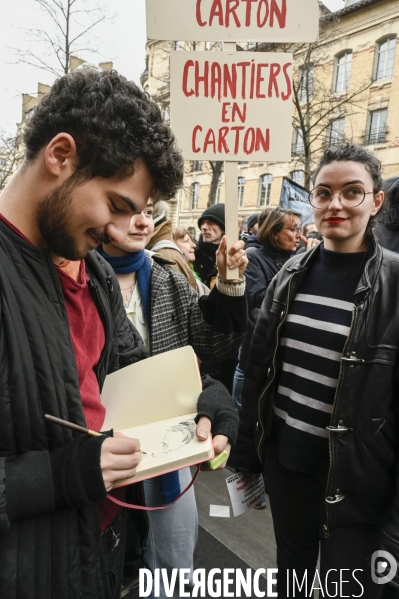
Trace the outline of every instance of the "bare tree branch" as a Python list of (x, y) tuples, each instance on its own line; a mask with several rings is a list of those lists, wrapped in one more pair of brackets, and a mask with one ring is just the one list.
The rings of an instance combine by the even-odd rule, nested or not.
[[(38, 49), (34, 51), (30, 48), (26, 50), (14, 49), (17, 60), (46, 71), (58, 76), (69, 72), (71, 56), (84, 52), (97, 53), (100, 41), (93, 34), (93, 30), (103, 22), (112, 18), (106, 15), (105, 5), (99, 4), (97, 0), (33, 0), (44, 15), (43, 25), (26, 28), (20, 28), (26, 32), (26, 38), (37, 45)], [(94, 39), (97, 43), (93, 44)]]
[(105, 19), (105, 16), (102, 17), (93, 23), (83, 31), (81, 32), (74, 38), (70, 40), (70, 46), (83, 36), (87, 34), (88, 32)]
[(18, 136), (11, 136), (3, 130), (0, 130), (0, 191), (4, 187), (8, 179), (12, 174), (18, 165), (21, 157), (19, 150), (19, 141)]

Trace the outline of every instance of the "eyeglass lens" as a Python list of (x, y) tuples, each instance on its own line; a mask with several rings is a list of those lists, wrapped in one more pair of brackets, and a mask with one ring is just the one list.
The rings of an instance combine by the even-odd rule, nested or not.
[[(359, 185), (348, 185), (343, 187), (339, 194), (340, 199), (343, 204), (349, 206), (354, 207), (361, 204), (365, 197), (365, 190)], [(309, 194), (309, 200), (312, 205), (316, 207), (324, 207), (331, 202), (333, 195), (330, 189), (322, 186), (316, 186)]]

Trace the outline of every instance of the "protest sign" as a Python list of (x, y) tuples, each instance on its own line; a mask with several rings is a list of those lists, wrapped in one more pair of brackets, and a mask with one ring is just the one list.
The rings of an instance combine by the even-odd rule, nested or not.
[(147, 0), (147, 34), (150, 39), (192, 41), (209, 41), (272, 42), (276, 43), (291, 42), (314, 42), (318, 36), (319, 0), (151, 0)]
[[(184, 41), (223, 42), (225, 52), (180, 52), (171, 54), (171, 124), (185, 160), (225, 161), (226, 205), (226, 233), (229, 251), (237, 237), (236, 225), (238, 212), (237, 161), (286, 162), (291, 161), (292, 111), (292, 54), (236, 53), (236, 42), (312, 42), (317, 39), (319, 20), (319, 0), (146, 0), (147, 34), (150, 39)], [(239, 271), (235, 268), (227, 271), (227, 279), (236, 279)]]
[(264, 492), (264, 484), (262, 474), (252, 474), (239, 472), (226, 479), (226, 482), (230, 497), (234, 516), (238, 516), (244, 513), (254, 506)]
[(301, 226), (314, 221), (313, 209), (309, 202), (308, 193), (306, 189), (295, 182), (284, 176), (281, 192), (279, 206), (283, 208), (298, 212), (301, 216)]
[(171, 52), (171, 126), (186, 160), (277, 161), (289, 161), (291, 157), (292, 117), (292, 55), (284, 53), (247, 53), (231, 52), (219, 53), (189, 52)]

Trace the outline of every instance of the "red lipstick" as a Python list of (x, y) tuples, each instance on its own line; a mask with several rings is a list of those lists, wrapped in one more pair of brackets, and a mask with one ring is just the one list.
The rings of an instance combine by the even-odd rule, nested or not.
[(325, 218), (325, 222), (329, 223), (330, 224), (338, 224), (343, 222), (347, 219), (340, 217), (330, 217), (326, 219)]

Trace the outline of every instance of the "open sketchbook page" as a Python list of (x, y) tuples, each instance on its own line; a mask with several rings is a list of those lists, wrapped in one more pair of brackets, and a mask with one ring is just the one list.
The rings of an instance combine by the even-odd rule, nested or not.
[(199, 441), (195, 435), (196, 425), (194, 421), (196, 412), (182, 417), (177, 417), (154, 423), (122, 430), (125, 435), (140, 440), (143, 453), (142, 459), (133, 478), (118, 482), (117, 486), (132, 483), (177, 469), (199, 463), (212, 458), (214, 454), (211, 437), (204, 441)]
[(146, 359), (122, 369), (107, 376), (102, 392), (102, 402), (106, 409), (106, 414), (103, 430), (113, 429), (117, 431), (192, 413), (196, 411), (198, 398), (202, 390), (202, 385), (194, 352), (191, 346), (187, 346)]

